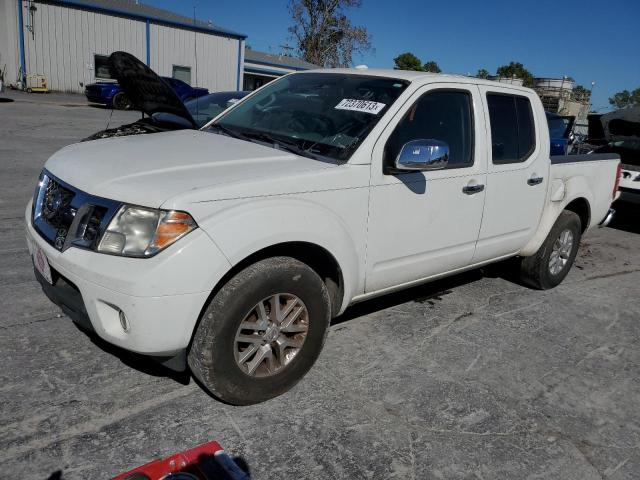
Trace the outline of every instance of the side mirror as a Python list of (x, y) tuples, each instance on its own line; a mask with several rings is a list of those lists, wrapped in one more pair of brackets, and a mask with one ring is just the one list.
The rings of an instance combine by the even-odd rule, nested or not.
[(427, 171), (438, 170), (446, 168), (449, 158), (449, 145), (445, 142), (433, 139), (420, 139), (408, 142), (404, 145), (395, 161), (394, 167), (397, 172), (410, 171)]

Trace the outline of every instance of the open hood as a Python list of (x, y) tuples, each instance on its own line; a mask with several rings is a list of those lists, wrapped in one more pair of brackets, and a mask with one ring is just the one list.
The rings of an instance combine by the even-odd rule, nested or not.
[(111, 54), (109, 58), (112, 75), (116, 78), (122, 89), (135, 107), (148, 115), (161, 112), (175, 115), (188, 121), (194, 128), (198, 128), (196, 123), (183, 103), (171, 87), (151, 69), (134, 56), (126, 52), (119, 51)]
[(623, 140), (640, 139), (640, 106), (635, 107), (628, 107), (603, 115), (601, 119), (605, 137), (609, 141), (616, 141)]

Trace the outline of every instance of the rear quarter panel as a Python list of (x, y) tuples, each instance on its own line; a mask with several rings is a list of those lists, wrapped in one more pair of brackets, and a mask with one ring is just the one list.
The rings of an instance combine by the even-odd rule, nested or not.
[(532, 255), (539, 249), (559, 215), (565, 209), (568, 204), (577, 199), (583, 198), (588, 202), (590, 210), (590, 218), (586, 230), (594, 228), (606, 215), (613, 200), (613, 188), (619, 160), (614, 154), (593, 156), (587, 160), (578, 155), (561, 157), (552, 160), (550, 175), (551, 182), (547, 195), (547, 199), (541, 220), (535, 235), (520, 253), (524, 256)]

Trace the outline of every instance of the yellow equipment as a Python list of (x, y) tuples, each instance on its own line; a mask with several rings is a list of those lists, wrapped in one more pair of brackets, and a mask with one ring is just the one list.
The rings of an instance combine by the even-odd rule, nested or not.
[(30, 93), (34, 92), (45, 93), (49, 93), (47, 78), (43, 75), (36, 74), (34, 75), (26, 75), (26, 92)]

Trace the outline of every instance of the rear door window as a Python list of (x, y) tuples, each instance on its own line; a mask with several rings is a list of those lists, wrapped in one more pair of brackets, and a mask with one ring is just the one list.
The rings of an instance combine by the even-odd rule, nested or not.
[(491, 126), (492, 148), (492, 159), (494, 164), (501, 164), (518, 163), (526, 161), (535, 148), (535, 131), (532, 108), (529, 99), (523, 96), (492, 93), (487, 93), (487, 99)]

